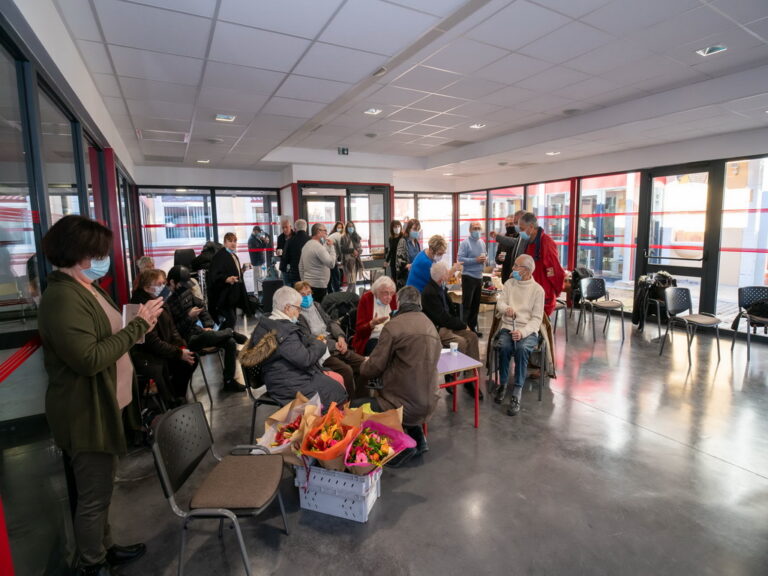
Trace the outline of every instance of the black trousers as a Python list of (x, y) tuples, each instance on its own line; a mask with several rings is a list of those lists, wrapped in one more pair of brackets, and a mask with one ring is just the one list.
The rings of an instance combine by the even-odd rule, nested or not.
[(311, 287), (312, 292), (313, 300), (318, 303), (322, 303), (322, 301), (327, 293), (327, 288), (321, 288)]
[(204, 348), (215, 346), (224, 350), (224, 369), (223, 378), (225, 382), (234, 378), (235, 374), (236, 364), (237, 344), (233, 336), (232, 330), (227, 329), (216, 331), (212, 330), (200, 332), (191, 336), (188, 341), (189, 350), (198, 351)]
[(482, 284), (482, 279), (478, 279), (467, 275), (462, 275), (462, 294), (463, 320), (469, 329), (477, 331), (477, 326)]

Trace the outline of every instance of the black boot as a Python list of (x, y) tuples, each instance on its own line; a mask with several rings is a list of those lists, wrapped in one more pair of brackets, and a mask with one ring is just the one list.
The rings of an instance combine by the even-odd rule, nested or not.
[(144, 543), (138, 543), (136, 544), (124, 546), (114, 545), (107, 550), (106, 561), (112, 566), (116, 566), (126, 564), (135, 561), (146, 553), (146, 547)]
[(423, 430), (422, 426), (406, 426), (404, 428), (406, 433), (412, 438), (416, 441), (416, 455), (420, 455), (430, 450), (425, 436)]
[(493, 392), (493, 399), (496, 404), (501, 404), (506, 394), (507, 390), (507, 384), (499, 384), (494, 387)]
[(110, 566), (108, 562), (105, 561), (99, 564), (89, 565), (79, 564), (74, 574), (77, 576), (121, 576), (120, 572)]

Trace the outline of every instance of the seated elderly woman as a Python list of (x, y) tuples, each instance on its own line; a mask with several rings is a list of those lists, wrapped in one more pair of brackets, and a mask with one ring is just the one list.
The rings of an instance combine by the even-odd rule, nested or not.
[(391, 312), (397, 309), (398, 305), (395, 294), (396, 290), (394, 281), (386, 276), (381, 276), (373, 283), (371, 291), (364, 293), (358, 305), (355, 332), (353, 343), (356, 353), (367, 357), (375, 347), (384, 326), (389, 319)]
[[(479, 361), (480, 360), (478, 336), (463, 322), (461, 318), (450, 313), (449, 298), (445, 285), (452, 276), (452, 270), (446, 263), (438, 262), (431, 265), (430, 274), (431, 278), (422, 291), (421, 303), (423, 311), (433, 323), (438, 331), (442, 345), (446, 347), (453, 343), (457, 343), (459, 351)], [(474, 397), (474, 386), (467, 382), (464, 389)]]
[(507, 390), (510, 360), (514, 356), (515, 361), (514, 381), (511, 402), (507, 410), (508, 415), (513, 416), (519, 412), (522, 389), (525, 381), (529, 357), (537, 343), (544, 312), (544, 290), (532, 277), (536, 264), (530, 255), (524, 254), (516, 258), (510, 277), (504, 285), (502, 292), (497, 301), (496, 314), (501, 319), (501, 327), (498, 334), (500, 362), (500, 383), (494, 391), (494, 402), (502, 403)]
[(305, 335), (326, 341), (329, 355), (323, 363), (323, 367), (338, 373), (342, 375), (345, 387), (350, 398), (355, 397), (356, 387), (359, 396), (365, 392), (366, 381), (359, 376), (359, 368), (365, 358), (348, 348), (344, 331), (337, 321), (331, 319), (319, 303), (313, 300), (312, 288), (308, 282), (301, 281), (295, 284), (294, 288), (302, 296), (300, 316), (298, 323)]
[(278, 401), (287, 403), (295, 397), (297, 391), (309, 397), (318, 392), (324, 406), (328, 406), (331, 402), (344, 403), (348, 398), (340, 375), (330, 371), (324, 372), (321, 368), (321, 364), (328, 355), (328, 348), (325, 341), (304, 334), (298, 323), (301, 307), (302, 297), (295, 289), (287, 286), (277, 290), (273, 297), (273, 312), (269, 318), (274, 321), (278, 345), (276, 351), (262, 363), (262, 375), (269, 394)]

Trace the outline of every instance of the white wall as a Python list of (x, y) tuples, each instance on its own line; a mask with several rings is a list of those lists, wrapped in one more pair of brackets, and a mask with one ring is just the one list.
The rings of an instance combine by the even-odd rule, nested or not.
[(280, 171), (269, 171), (218, 169), (160, 166), (135, 166), (135, 181), (139, 185), (146, 185), (176, 187), (206, 186), (248, 188), (278, 188), (283, 185)]
[(385, 169), (329, 166), (311, 165), (292, 165), (292, 176), (294, 182), (303, 181), (313, 181), (336, 182), (391, 184), (393, 181), (393, 170)]

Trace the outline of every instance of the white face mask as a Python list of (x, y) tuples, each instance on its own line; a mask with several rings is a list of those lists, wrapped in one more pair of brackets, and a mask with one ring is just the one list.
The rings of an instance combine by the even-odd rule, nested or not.
[(152, 286), (152, 292), (155, 298), (160, 297), (160, 296), (163, 291), (165, 287), (163, 286)]

